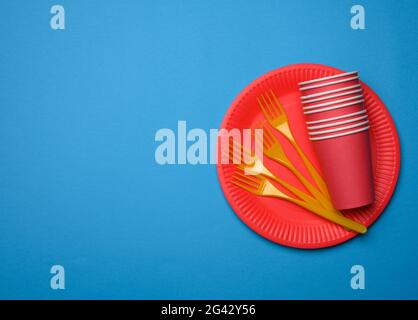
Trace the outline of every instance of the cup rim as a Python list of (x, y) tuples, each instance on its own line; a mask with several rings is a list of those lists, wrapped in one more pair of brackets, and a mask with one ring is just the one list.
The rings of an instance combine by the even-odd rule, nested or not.
[(321, 97), (308, 100), (302, 100), (302, 104), (304, 104), (316, 102), (333, 98), (335, 98), (343, 96), (360, 92), (362, 92), (362, 89), (360, 88), (358, 89), (357, 89), (332, 95), (328, 96)]
[(307, 90), (320, 88), (333, 85), (338, 84), (345, 82), (352, 81), (359, 79), (359, 76), (353, 76), (355, 77), (351, 77), (344, 79), (334, 81), (323, 83), (318, 84), (305, 87), (300, 87), (299, 89), (302, 91)]
[(323, 112), (337, 109), (350, 106), (357, 104), (362, 103), (366, 100), (365, 99), (362, 99), (351, 102), (334, 106), (311, 110), (304, 112), (305, 116), (306, 115)]
[(316, 131), (312, 132), (310, 131), (308, 132), (309, 136), (314, 136), (331, 133), (342, 131), (349, 129), (356, 128), (364, 125), (368, 125), (369, 124), (369, 120), (367, 119), (368, 120), (364, 121), (346, 126), (336, 128), (332, 129), (328, 129), (320, 131)]
[(306, 124), (314, 124), (326, 122), (336, 120), (347, 118), (353, 116), (359, 115), (368, 112), (366, 111), (368, 110), (365, 109), (352, 113), (334, 117), (317, 120), (309, 121), (306, 122)]
[(318, 141), (327, 139), (336, 138), (340, 137), (357, 133), (365, 131), (369, 129), (370, 129), (370, 124), (369, 126), (362, 128), (350, 131), (337, 134), (320, 137), (318, 137), (308, 138), (312, 141)]
[(313, 94), (304, 96), (301, 96), (302, 101), (303, 100), (320, 96), (325, 95), (332, 93), (340, 92), (342, 91), (356, 88), (361, 87), (361, 84), (359, 83), (352, 86), (335, 89), (326, 91)]
[(363, 98), (363, 95), (361, 94), (359, 95), (358, 95), (350, 97), (337, 100), (323, 103), (303, 107), (303, 110), (308, 110), (315, 109), (321, 107), (327, 106), (344, 102), (361, 98)]
[(330, 76), (319, 78), (314, 79), (301, 82), (297, 83), (301, 86), (305, 86), (304, 85), (313, 83), (317, 82), (324, 81), (337, 78), (342, 77), (353, 74), (358, 74), (358, 71), (352, 71), (350, 72), (346, 72), (331, 76)]
[(313, 130), (319, 129), (336, 126), (349, 123), (356, 122), (360, 120), (367, 119), (368, 119), (368, 115), (366, 114), (355, 118), (346, 120), (329, 123), (320, 125), (311, 126), (307, 126), (308, 131)]

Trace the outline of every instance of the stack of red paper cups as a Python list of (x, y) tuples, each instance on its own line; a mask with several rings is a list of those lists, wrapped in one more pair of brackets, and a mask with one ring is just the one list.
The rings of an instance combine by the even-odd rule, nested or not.
[(349, 72), (299, 83), (303, 110), (306, 117), (306, 123), (310, 140), (312, 141), (334, 205), (339, 210), (359, 207), (370, 204), (374, 201), (374, 196), (369, 139), (369, 130), (370, 126), (366, 110), (364, 106), (364, 99), (358, 72)]

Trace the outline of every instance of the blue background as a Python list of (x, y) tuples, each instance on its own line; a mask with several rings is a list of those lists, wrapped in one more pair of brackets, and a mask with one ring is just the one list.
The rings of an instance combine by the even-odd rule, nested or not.
[[(361, 299), (366, 298), (418, 298), (418, 216), (416, 209), (418, 169), (417, 111), (416, 99), (418, 36), (417, 1), (359, 1), (366, 9), (366, 31), (351, 30), (350, 23), (352, 1), (207, 1), (101, 1), (62, 0), (56, 1), (0, 1), (0, 298), (124, 298), (133, 299), (234, 298), (238, 299), (321, 298)], [(234, 97), (255, 78), (277, 67), (302, 62), (322, 63), (346, 70), (360, 70), (362, 78), (379, 94), (389, 109), (398, 128), (402, 147), (402, 170), (396, 191), (389, 206), (367, 235), (333, 248), (313, 251), (296, 250), (272, 243), (255, 234), (237, 218), (223, 197), (214, 165), (159, 166), (154, 160), (155, 132), (162, 127), (176, 129), (178, 120), (186, 120), (189, 128), (217, 128)], [(58, 2), (66, 9), (66, 30), (55, 31), (50, 28), (50, 7)], [(64, 265), (66, 273), (66, 291), (50, 289), (50, 267), (55, 264)], [(352, 290), (350, 269), (355, 263), (366, 267), (366, 290)]]

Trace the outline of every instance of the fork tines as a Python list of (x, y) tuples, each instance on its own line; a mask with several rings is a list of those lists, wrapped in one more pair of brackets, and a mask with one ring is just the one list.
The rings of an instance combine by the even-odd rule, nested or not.
[(251, 175), (247, 175), (242, 171), (237, 169), (233, 174), (232, 177), (232, 183), (236, 184), (238, 186), (250, 192), (255, 193), (259, 193), (263, 185), (264, 179), (263, 179), (258, 176)]
[(268, 90), (270, 91), (263, 94), (261, 94), (259, 98), (257, 98), (258, 103), (263, 112), (267, 119), (273, 119), (280, 116), (282, 112), (282, 107), (276, 96), (272, 90)]

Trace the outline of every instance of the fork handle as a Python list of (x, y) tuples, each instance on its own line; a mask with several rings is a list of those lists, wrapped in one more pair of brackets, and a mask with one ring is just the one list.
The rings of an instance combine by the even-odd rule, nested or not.
[(333, 206), (329, 197), (326, 196), (315, 188), (290, 162), (286, 164), (287, 168), (299, 179), (302, 183), (312, 194), (324, 207), (329, 209), (334, 207)]
[(304, 163), (315, 182), (323, 195), (330, 200), (330, 196), (325, 182), (321, 176), (311, 162), (306, 156), (294, 139), (289, 140), (293, 146), (294, 147)]
[(318, 201), (304, 192), (300, 190), (296, 187), (289, 183), (281, 179), (274, 175), (272, 175), (268, 177), (281, 185), (289, 191), (304, 201), (311, 204), (319, 206)]
[[(339, 215), (333, 212), (327, 211), (329, 210), (319, 208), (316, 206), (297, 199), (291, 198), (285, 198), (285, 199), (312, 212), (323, 218), (328, 220), (354, 232), (358, 233), (363, 234), (367, 232), (367, 227), (355, 221), (345, 217), (343, 215)], [(271, 195), (279, 198), (284, 199), (283, 197), (279, 196)]]

